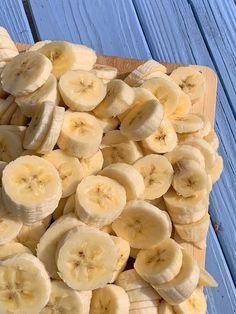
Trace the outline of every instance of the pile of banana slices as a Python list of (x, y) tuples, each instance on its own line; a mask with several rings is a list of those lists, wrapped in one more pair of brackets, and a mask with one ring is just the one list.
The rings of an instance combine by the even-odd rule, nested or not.
[(117, 78), (117, 68), (96, 64), (96, 52), (84, 46), (60, 41), (53, 42), (45, 41), (37, 43), (27, 51), (20, 54), (6, 30), (0, 26), (0, 190), (0, 312), (19, 314), (64, 314), (167, 314), (206, 314), (206, 300), (202, 291), (203, 286), (216, 287), (217, 283), (171, 236), (176, 235), (184, 242), (188, 242), (200, 249), (205, 249), (210, 218), (208, 213), (209, 195), (213, 184), (220, 176), (223, 166), (222, 158), (217, 153), (218, 139), (208, 119), (200, 114), (190, 113), (193, 104), (201, 100), (205, 92), (205, 77), (193, 67), (179, 67), (168, 75), (164, 66), (153, 60), (148, 61), (136, 69), (123, 80)]

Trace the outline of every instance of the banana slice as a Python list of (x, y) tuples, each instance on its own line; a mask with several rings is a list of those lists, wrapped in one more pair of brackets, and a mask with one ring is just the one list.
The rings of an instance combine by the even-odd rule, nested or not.
[(170, 186), (172, 181), (173, 175), (173, 169), (170, 163), (166, 157), (159, 155), (152, 154), (144, 157), (135, 162), (134, 167), (140, 172), (143, 177), (145, 188), (142, 198), (147, 200), (151, 200), (160, 197), (166, 193)]
[(25, 134), (26, 128), (25, 126), (8, 125), (0, 125), (0, 132), (3, 131), (7, 131), (12, 133), (18, 136), (22, 139), (23, 139)]
[(62, 183), (62, 196), (63, 198), (69, 196), (74, 193), (75, 193), (78, 183), (81, 181), (84, 176), (83, 167), (82, 167), (78, 158), (67, 155), (66, 153), (59, 149), (57, 149), (45, 155), (44, 154), (44, 158), (50, 162), (57, 170), (61, 179)]
[(3, 71), (1, 75), (2, 79), (2, 85), (4, 90), (11, 94), (15, 96), (20, 96), (31, 93), (42, 86), (48, 79), (52, 69), (52, 65), (49, 59), (37, 52), (24, 52), (15, 57), (12, 61), (8, 62)]
[(23, 151), (22, 143), (20, 135), (10, 131), (6, 128), (0, 128), (0, 160), (2, 161), (9, 162), (15, 159), (21, 155)]
[(125, 188), (127, 200), (131, 200), (139, 198), (144, 192), (145, 187), (142, 175), (132, 166), (128, 164), (122, 163), (116, 163), (110, 165), (103, 169), (100, 173), (100, 175), (108, 177), (115, 180), (119, 183)]
[(177, 145), (178, 140), (177, 135), (171, 123), (168, 118), (165, 117), (162, 121), (160, 125), (154, 133), (153, 133), (148, 137), (143, 140), (142, 141), (142, 145), (153, 152), (158, 153), (164, 153), (172, 151)]
[(24, 115), (19, 107), (17, 107), (11, 118), (10, 123), (10, 125), (22, 126), (26, 126), (28, 122), (28, 120), (26, 116)]
[(110, 285), (107, 285), (103, 288), (98, 289), (94, 291), (93, 292), (90, 308), (90, 314), (112, 313), (113, 314), (129, 314), (129, 310), (130, 304), (129, 299), (127, 293), (120, 287), (112, 284), (108, 284)]
[(200, 274), (199, 279), (198, 286), (203, 287), (209, 287), (214, 288), (218, 286), (218, 284), (214, 278), (213, 278), (211, 274), (210, 274), (205, 270), (201, 268), (200, 269)]
[(69, 195), (71, 196), (67, 198), (63, 211), (63, 215), (69, 214), (70, 213), (74, 213), (75, 211), (75, 193), (71, 195)]
[(102, 140), (101, 145), (104, 146), (104, 147), (113, 145), (118, 144), (129, 142), (129, 139), (120, 132), (120, 130), (112, 130), (108, 132), (104, 135), (104, 136)]
[(116, 283), (119, 287), (120, 286), (127, 292), (143, 288), (150, 288), (151, 286), (139, 276), (135, 269), (130, 269), (120, 273), (120, 274), (116, 280), (115, 284)]
[(173, 306), (173, 308), (176, 314), (184, 314), (188, 313), (195, 314), (206, 314), (207, 310), (207, 307), (206, 298), (202, 290), (203, 289), (197, 288), (188, 299), (184, 301), (185, 302)]
[(1, 125), (5, 125), (9, 124), (14, 113), (17, 108), (17, 105), (14, 101), (8, 108), (1, 116), (0, 119), (0, 123)]
[(50, 41), (52, 40), (42, 40), (44, 41), (39, 41), (32, 45), (28, 50), (29, 51), (36, 51), (43, 47), (45, 45), (52, 42)]
[(74, 228), (66, 233), (65, 235), (58, 244), (56, 258), (59, 275), (68, 286), (77, 290), (91, 290), (103, 287), (107, 283), (111, 280), (117, 263), (118, 257), (117, 249), (113, 241), (109, 235), (97, 229), (86, 226), (80, 226)]
[(104, 160), (103, 157), (102, 151), (99, 149), (92, 157), (88, 158), (84, 158), (80, 159), (80, 163), (83, 169), (84, 175), (84, 176), (95, 175), (102, 169)]
[(8, 32), (4, 27), (0, 26), (0, 37), (6, 37), (10, 38), (10, 36)]
[(61, 76), (59, 82), (59, 87), (60, 93), (65, 103), (71, 110), (78, 111), (91, 111), (103, 100), (106, 95), (106, 87), (104, 83), (94, 74), (90, 72), (78, 70), (76, 71), (68, 71)]
[(110, 118), (115, 117), (121, 114), (127, 110), (132, 104), (134, 100), (134, 90), (123, 81), (119, 79), (114, 79), (107, 84), (107, 92), (106, 96), (103, 100), (96, 108), (94, 111), (95, 115), (102, 118)]
[(185, 115), (176, 117), (173, 119), (171, 119), (171, 122), (174, 128), (177, 133), (187, 133), (194, 132), (198, 131), (203, 128), (204, 124), (203, 121), (198, 115), (194, 114), (187, 114)]
[(94, 116), (88, 113), (80, 112), (73, 112), (69, 110), (65, 112), (64, 119), (60, 135), (57, 143), (60, 149), (64, 150), (69, 154), (76, 157), (83, 158), (88, 158), (94, 155), (98, 151), (101, 141), (103, 132), (102, 128), (99, 123)]
[(171, 79), (177, 84), (178, 84), (182, 91), (189, 95), (192, 102), (193, 103), (194, 103), (201, 99), (205, 91), (205, 79), (203, 75), (198, 71), (192, 67), (188, 66), (186, 67), (179, 67), (172, 72), (170, 76)]
[(195, 193), (207, 188), (208, 184), (208, 176), (204, 168), (203, 170), (197, 161), (192, 160), (182, 159), (177, 162), (173, 165), (174, 173), (172, 184), (172, 185), (178, 194), (187, 197), (194, 195)]
[(10, 37), (1, 36), (0, 43), (0, 49), (8, 49), (13, 50), (17, 52), (18, 52), (18, 51), (14, 43), (11, 39)]
[(10, 49), (0, 49), (0, 61), (4, 61), (8, 62), (10, 61), (18, 55), (19, 55), (18, 51), (17, 51)]
[(113, 222), (112, 227), (116, 234), (129, 242), (131, 247), (136, 248), (140, 248), (146, 249), (151, 248), (155, 246), (160, 242), (170, 237), (171, 233), (171, 222), (169, 216), (164, 212), (160, 210), (154, 206), (144, 201), (134, 200), (136, 201), (129, 201), (121, 214), (118, 219)]
[(187, 242), (191, 242), (195, 243), (203, 241), (207, 240), (206, 239), (210, 221), (210, 217), (208, 213), (207, 213), (198, 221), (193, 223), (187, 224), (174, 224), (174, 228), (176, 232), (180, 237), (182, 239)]
[(2, 116), (14, 102), (15, 100), (13, 96), (11, 95), (9, 96), (5, 99), (1, 99), (0, 102), (0, 117), (2, 117)]
[(112, 228), (112, 224), (108, 224), (110, 225), (103, 226), (100, 230), (111, 235), (116, 236), (116, 235)]
[(216, 159), (213, 167), (210, 171), (209, 173), (211, 177), (212, 181), (212, 183), (215, 183), (220, 177), (223, 170), (223, 159), (220, 155), (216, 154)]
[(203, 190), (189, 197), (184, 197), (177, 194), (174, 189), (171, 188), (163, 197), (170, 216), (173, 223), (180, 224), (188, 224), (193, 223), (202, 219), (206, 212), (208, 207), (208, 200), (209, 196), (206, 190)]
[(173, 279), (179, 272), (181, 268), (182, 264), (182, 252), (180, 246), (172, 239), (166, 239), (160, 243), (152, 249), (146, 250), (140, 250), (134, 263), (134, 267), (138, 274), (145, 280), (151, 284), (163, 284)]
[(130, 303), (139, 302), (149, 301), (158, 300), (160, 299), (160, 297), (156, 291), (150, 286), (151, 287), (143, 287), (138, 289), (127, 291), (127, 293), (129, 297)]
[(52, 72), (58, 80), (66, 71), (73, 70), (83, 70), (87, 71), (91, 70), (96, 61), (96, 56), (95, 51), (83, 45), (76, 45), (68, 42), (62, 41), (54, 41), (44, 45), (37, 51), (42, 54), (46, 56), (52, 63), (53, 67)]
[[(198, 265), (196, 261), (183, 250), (182, 252), (183, 256), (182, 265), (180, 270), (178, 274), (170, 281), (161, 285), (152, 285), (153, 287), (160, 295), (165, 301), (172, 305), (178, 304), (184, 301), (190, 297), (196, 288), (198, 283), (200, 270)], [(189, 313), (188, 311), (184, 313)]]
[(42, 261), (46, 268), (51, 278), (60, 279), (57, 273), (58, 271), (56, 264), (55, 258), (57, 246), (59, 241), (66, 232), (73, 228), (84, 224), (73, 214), (71, 213), (61, 217), (54, 222), (47, 230), (40, 239), (40, 240), (37, 246), (37, 257)]
[(178, 104), (175, 110), (170, 116), (171, 119), (175, 119), (177, 117), (185, 115), (189, 113), (191, 109), (192, 106), (190, 97), (189, 96), (189, 95), (181, 91), (179, 97), (179, 99)]
[(31, 254), (32, 253), (30, 249), (22, 244), (20, 243), (15, 242), (11, 241), (13, 242), (7, 242), (6, 244), (0, 245), (0, 260), (3, 260), (8, 258), (14, 255), (23, 253), (27, 253)]
[(148, 202), (155, 206), (164, 211), (168, 211), (167, 210), (164, 199), (162, 198), (164, 197), (159, 197), (161, 198), (157, 198), (153, 200), (151, 200)]
[(42, 158), (35, 156), (23, 156), (8, 164), (3, 171), (2, 184), (3, 200), (6, 206), (15, 216), (20, 218), (25, 223), (31, 224), (46, 217), (52, 213), (57, 206), (62, 194), (61, 180), (55, 168), (47, 161)]
[(164, 300), (163, 300), (159, 303), (158, 308), (158, 314), (177, 314), (174, 311), (173, 307)]
[(24, 148), (27, 149), (35, 150), (39, 148), (48, 132), (52, 120), (54, 108), (54, 103), (50, 102), (43, 102), (33, 117), (26, 131), (23, 143)]
[(111, 66), (99, 64), (95, 64), (92, 70), (90, 71), (93, 73), (99, 78), (102, 79), (105, 84), (105, 82), (107, 83), (111, 80), (116, 78), (117, 76), (118, 71), (117, 68)]
[(179, 87), (172, 81), (168, 79), (161, 77), (157, 77), (151, 79), (144, 82), (141, 86), (142, 87), (148, 90), (153, 93), (153, 94), (159, 101), (163, 106), (166, 114), (169, 115), (173, 113), (176, 109), (179, 102), (180, 92), (181, 91)]
[(134, 302), (130, 304), (130, 311), (132, 314), (133, 310), (139, 311), (144, 310), (145, 310), (149, 308), (156, 308), (156, 312), (158, 309), (158, 305), (159, 301), (155, 300), (150, 300), (148, 301)]
[(22, 313), (26, 314), (39, 313), (47, 303), (49, 299), (51, 291), (51, 285), (50, 280), (44, 266), (33, 254), (24, 253), (22, 254), (18, 254), (0, 262), (0, 275), (1, 279), (0, 288), (1, 292), (0, 307), (3, 313)]
[(56, 105), (58, 105), (59, 101), (59, 94), (57, 88), (57, 81), (54, 75), (50, 74), (47, 80), (42, 86), (32, 93), (25, 95), (17, 97), (16, 98), (15, 100), (22, 112), (22, 113), (28, 117), (33, 117), (35, 113), (36, 112), (37, 112), (42, 103), (46, 101), (52, 102)]
[(100, 118), (95, 116), (98, 121), (100, 124), (103, 130), (103, 133), (106, 133), (112, 130), (115, 130), (119, 125), (120, 121), (117, 117), (109, 118)]
[(114, 221), (121, 213), (126, 203), (126, 193), (124, 187), (120, 185), (117, 181), (103, 176), (98, 175), (96, 176), (89, 176), (84, 178), (78, 186), (76, 192), (76, 212), (78, 216), (84, 223), (98, 227), (102, 227)]
[(203, 139), (208, 142), (215, 151), (218, 149), (219, 145), (219, 140), (214, 130), (215, 129), (211, 129), (211, 130)]
[(193, 133), (193, 135), (199, 137), (203, 138), (208, 135), (212, 128), (211, 123), (208, 117), (198, 113), (195, 113), (195, 115), (202, 119), (203, 123), (203, 127), (199, 130), (198, 131)]
[(61, 217), (63, 214), (63, 210), (68, 198), (61, 198), (56, 209), (54, 210), (53, 215), (52, 213), (53, 219), (54, 221)]
[(158, 100), (153, 99), (143, 103), (138, 106), (135, 106), (125, 117), (122, 121), (120, 126), (120, 130), (122, 134), (123, 134), (130, 139), (137, 141), (142, 140), (151, 135), (160, 125), (164, 115), (163, 107)]

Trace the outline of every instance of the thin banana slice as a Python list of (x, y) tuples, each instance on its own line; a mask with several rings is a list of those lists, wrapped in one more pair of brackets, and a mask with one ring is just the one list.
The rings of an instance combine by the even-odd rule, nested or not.
[(212, 128), (211, 123), (208, 117), (198, 113), (195, 113), (195, 115), (202, 119), (203, 123), (203, 125), (202, 129), (198, 130), (198, 131), (193, 133), (193, 135), (199, 137), (203, 138), (208, 135)]
[(177, 133), (187, 133), (194, 132), (198, 131), (203, 128), (204, 124), (203, 125), (203, 121), (198, 115), (194, 114), (187, 114), (185, 115), (176, 117), (173, 119), (171, 119), (171, 122), (174, 128)]
[(96, 176), (89, 176), (84, 178), (78, 186), (76, 192), (76, 212), (78, 216), (84, 223), (98, 227), (102, 227), (114, 221), (121, 213), (126, 203), (126, 193), (124, 187), (120, 185), (117, 181), (103, 176), (98, 175)]
[(18, 50), (13, 41), (10, 37), (11, 36), (0, 36), (1, 37), (0, 40), (0, 49), (8, 49), (13, 50), (17, 52), (18, 52)]
[(24, 52), (15, 57), (12, 61), (8, 62), (3, 71), (1, 75), (2, 79), (2, 85), (4, 90), (15, 96), (20, 96), (31, 93), (43, 85), (48, 79), (52, 69), (52, 65), (49, 59), (37, 52)]
[(70, 213), (74, 213), (75, 211), (75, 193), (71, 195), (67, 198), (63, 211), (63, 215), (69, 214)]
[(84, 176), (95, 175), (102, 169), (104, 160), (103, 157), (102, 151), (99, 149), (92, 157), (88, 158), (84, 158), (80, 159), (80, 163), (83, 169), (84, 175)]
[(153, 152), (158, 153), (166, 153), (172, 151), (177, 145), (178, 140), (177, 135), (171, 123), (168, 118), (165, 117), (162, 121), (160, 125), (154, 133), (153, 133), (148, 137), (143, 140), (142, 141), (142, 145)]
[(153, 99), (145, 102), (139, 105), (134, 107), (125, 117), (122, 121), (120, 126), (120, 130), (122, 134), (123, 134), (130, 139), (137, 141), (142, 140), (151, 135), (160, 125), (164, 115), (163, 107), (158, 100)]
[(0, 245), (0, 260), (3, 260), (8, 258), (14, 255), (23, 253), (27, 253), (31, 254), (32, 253), (30, 249), (22, 244), (17, 242), (11, 241), (13, 242), (8, 242), (2, 245)]
[(1, 125), (5, 125), (9, 124), (14, 113), (17, 108), (17, 105), (14, 101), (8, 108), (1, 116), (0, 119), (0, 123)]
[(159, 301), (157, 300), (150, 300), (148, 301), (134, 302), (130, 304), (130, 312), (132, 313), (133, 310), (138, 310), (138, 311), (142, 310), (155, 307), (157, 310)]
[(158, 314), (177, 314), (174, 311), (173, 307), (164, 300), (163, 300), (159, 303), (158, 308)]
[(213, 167), (210, 171), (209, 173), (211, 177), (212, 181), (212, 183), (215, 183), (220, 177), (223, 170), (223, 159), (220, 155), (216, 154), (216, 159)]
[(160, 242), (170, 237), (171, 231), (171, 222), (169, 216), (164, 212), (160, 210), (154, 206), (144, 201), (134, 200), (136, 201), (129, 201), (120, 216), (113, 222), (112, 227), (116, 234), (129, 242), (131, 247), (136, 248), (141, 248), (145, 249), (152, 248)]
[(121, 286), (126, 292), (135, 290), (143, 288), (150, 288), (151, 286), (139, 276), (135, 269), (130, 269), (120, 273), (115, 283), (119, 286)]
[(39, 41), (32, 45), (28, 50), (31, 51), (36, 51), (43, 47), (45, 45), (52, 42), (50, 41), (52, 40), (42, 40), (44, 41)]
[(199, 279), (198, 286), (203, 287), (209, 287), (214, 288), (218, 286), (218, 284), (214, 278), (213, 279), (212, 275), (205, 270), (201, 268), (200, 269), (200, 274)]
[(187, 300), (177, 305), (174, 305), (173, 308), (176, 314), (184, 314), (188, 313), (195, 314), (206, 314), (207, 310), (207, 307), (206, 298), (202, 290), (203, 289), (197, 288)]
[(33, 254), (23, 253), (22, 254), (18, 254), (0, 262), (0, 278), (1, 276), (0, 289), (1, 293), (0, 304), (1, 311), (4, 313), (26, 314), (39, 313), (47, 303), (49, 299), (51, 291), (51, 285), (49, 277), (43, 265)]
[(101, 141), (103, 132), (102, 128), (99, 123), (95, 117), (88, 113), (82, 112), (73, 112), (69, 110), (65, 112), (64, 119), (60, 135), (57, 143), (60, 149), (64, 150), (69, 154), (76, 157), (83, 158), (88, 158), (94, 155), (98, 151)]
[(68, 231), (58, 244), (56, 258), (59, 275), (68, 286), (77, 290), (91, 290), (103, 287), (108, 282), (111, 280), (117, 263), (118, 255), (117, 249), (113, 241), (109, 235), (95, 228), (84, 226), (79, 226)]
[(10, 95), (5, 99), (1, 99), (0, 102), (0, 115), (2, 118), (2, 116), (14, 102), (15, 100), (13, 96), (11, 95)]
[(148, 301), (159, 300), (160, 298), (160, 297), (156, 291), (150, 286), (148, 287), (143, 287), (138, 289), (127, 291), (127, 293), (129, 297), (130, 303)]
[(4, 128), (2, 130), (0, 127), (0, 160), (2, 161), (9, 162), (20, 156), (22, 154), (23, 150), (21, 138), (18, 134), (12, 132)]
[(26, 126), (28, 122), (28, 120), (26, 116), (24, 115), (19, 107), (17, 107), (11, 118), (10, 123), (10, 125), (22, 126)]
[(217, 148), (218, 150), (219, 144), (219, 140), (213, 128), (204, 138), (204, 140), (208, 142), (216, 152)]
[(0, 132), (3, 131), (7, 131), (12, 133), (18, 136), (22, 139), (23, 139), (25, 134), (26, 128), (25, 126), (8, 125), (0, 125)]
[(177, 84), (178, 84), (182, 91), (189, 95), (192, 102), (193, 103), (197, 102), (200, 98), (201, 99), (205, 91), (205, 79), (203, 75), (198, 71), (192, 67), (188, 66), (186, 67), (179, 67), (172, 72), (170, 76), (171, 79)]
[(116, 163), (110, 165), (103, 169), (100, 173), (100, 175), (108, 177), (115, 180), (119, 183), (125, 188), (127, 200), (130, 200), (139, 198), (144, 192), (145, 187), (142, 175), (132, 166), (128, 164), (122, 163)]
[(178, 104), (175, 110), (170, 116), (171, 119), (175, 119), (177, 117), (185, 115), (189, 113), (191, 109), (192, 106), (190, 97), (189, 96), (189, 95), (181, 91), (180, 96), (179, 94), (179, 99)]
[(121, 114), (127, 110), (132, 104), (134, 100), (134, 90), (123, 81), (119, 79), (114, 79), (107, 84), (107, 92), (106, 96), (102, 102), (98, 105), (94, 111), (95, 115), (99, 117), (106, 118), (110, 118), (115, 117)]
[(135, 162), (134, 166), (141, 174), (143, 178), (144, 182), (145, 188), (142, 198), (147, 200), (151, 200), (160, 197), (166, 193), (170, 186), (173, 178), (173, 169), (170, 163), (166, 157), (159, 155), (152, 154), (144, 157)]
[(58, 173), (51, 163), (42, 158), (35, 156), (23, 156), (8, 164), (4, 169), (2, 178), (3, 200), (7, 208), (17, 217), (18, 217), (25, 223), (31, 224), (46, 217), (52, 213), (57, 206), (62, 194), (61, 181)]
[(94, 74), (90, 72), (78, 70), (76, 71), (68, 71), (61, 76), (59, 82), (59, 87), (60, 93), (65, 103), (71, 110), (78, 111), (91, 111), (103, 100), (106, 95), (106, 87), (102, 81)]
[(103, 82), (109, 82), (111, 80), (116, 78), (117, 76), (117, 72), (118, 72), (117, 68), (111, 66), (99, 64), (95, 64), (92, 70), (90, 71), (93, 73), (99, 78), (103, 80)]
[(5, 61), (9, 62), (10, 61), (14, 58), (19, 54), (18, 51), (17, 51), (10, 49), (0, 49), (0, 61)]
[(100, 124), (103, 130), (103, 133), (106, 133), (112, 130), (115, 130), (119, 125), (120, 121), (117, 117), (109, 118), (105, 118), (97, 117), (95, 116), (98, 121)]

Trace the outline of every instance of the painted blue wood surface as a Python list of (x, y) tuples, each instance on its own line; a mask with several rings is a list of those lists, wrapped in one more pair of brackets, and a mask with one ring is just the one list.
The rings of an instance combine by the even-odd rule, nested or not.
[(34, 43), (33, 37), (31, 32), (27, 18), (24, 9), (23, 5), (21, 0), (1, 0), (0, 3), (0, 25), (6, 28), (14, 40), (20, 42), (29, 43)]

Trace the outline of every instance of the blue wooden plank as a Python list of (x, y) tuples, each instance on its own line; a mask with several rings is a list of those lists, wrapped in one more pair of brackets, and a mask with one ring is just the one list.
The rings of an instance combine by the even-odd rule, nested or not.
[[(163, 1), (133, 0), (141, 24), (151, 52), (156, 59), (180, 63), (194, 63), (206, 65), (215, 68), (193, 14), (191, 7), (186, 0), (178, 0), (177, 2), (173, 0)], [(236, 137), (235, 128), (235, 119), (231, 108), (220, 82), (219, 81), (218, 90), (216, 117), (216, 123), (215, 127), (220, 139), (220, 152), (223, 157), (225, 166), (223, 176), (217, 184), (211, 195), (211, 203), (210, 212), (213, 216), (213, 220), (222, 226), (222, 231), (217, 234), (222, 248), (234, 280), (236, 280), (236, 266), (235, 268), (236, 253), (232, 246), (236, 243), (235, 238), (235, 216), (236, 198), (235, 194), (236, 178), (236, 170), (234, 160), (236, 152), (235, 141)]]
[[(150, 55), (139, 24), (131, 0), (115, 0), (117, 1), (105, 0), (75, 1), (71, 0), (66, 1), (60, 0), (29, 0), (31, 10), (36, 26), (39, 39), (65, 40), (78, 43), (82, 43), (96, 49), (97, 53), (105, 53), (111, 55), (115, 55), (119, 54), (121, 56), (139, 58), (150, 57)], [(127, 43), (127, 35), (129, 39)]]
[(0, 5), (0, 25), (6, 28), (14, 40), (19, 42), (30, 43), (34, 43), (33, 37), (30, 28), (24, 9), (22, 2), (23, 1), (17, 0), (1, 0)]

